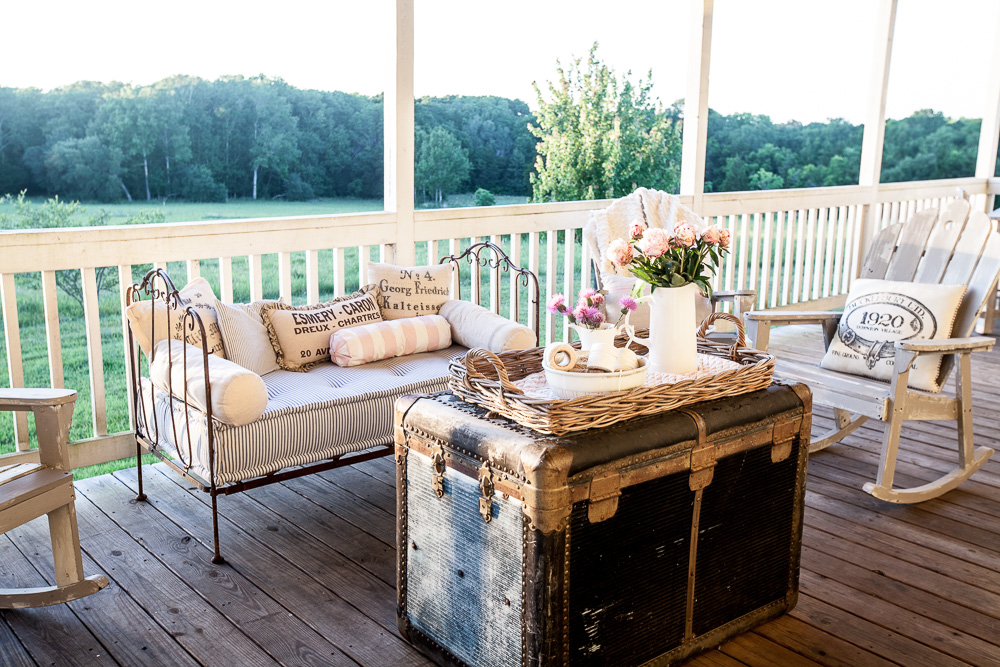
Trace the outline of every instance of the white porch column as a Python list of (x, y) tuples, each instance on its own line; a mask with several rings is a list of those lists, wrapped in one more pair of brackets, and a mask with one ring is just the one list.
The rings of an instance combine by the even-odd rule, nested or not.
[(708, 118), (709, 110), (708, 101), (712, 26), (714, 6), (714, 0), (692, 0), (691, 42), (688, 65), (688, 80), (685, 99), (680, 188), (680, 195), (691, 195), (693, 199), (692, 210), (701, 213), (704, 191)]
[(897, 0), (879, 0), (874, 37), (874, 46), (867, 112), (864, 127), (860, 166), (859, 185), (870, 187), (869, 203), (865, 207), (857, 246), (854, 250), (858, 255), (854, 264), (855, 276), (859, 275), (865, 254), (875, 234), (879, 210), (877, 198), (882, 162), (885, 127), (885, 111), (897, 4)]
[[(995, 177), (995, 168), (1000, 140), (1000, 12), (997, 13), (997, 24), (994, 29), (994, 48), (992, 60), (990, 77), (985, 87), (985, 101), (977, 157), (975, 177), (985, 179)], [(985, 196), (985, 212), (991, 212), (995, 205), (991, 196)]]
[(393, 262), (403, 265), (415, 264), (414, 227), (414, 89), (413, 85), (414, 67), (414, 0), (395, 0), (394, 7), (395, 56), (389, 83), (386, 87), (384, 98), (384, 210), (396, 213), (396, 229)]

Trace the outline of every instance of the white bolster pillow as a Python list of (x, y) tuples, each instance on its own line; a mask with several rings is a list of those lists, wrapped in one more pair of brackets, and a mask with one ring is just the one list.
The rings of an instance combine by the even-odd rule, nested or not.
[(469, 302), (452, 299), (442, 305), (440, 313), (450, 324), (453, 341), (468, 348), (485, 348), (494, 353), (532, 348), (536, 346), (537, 340), (533, 330), (494, 313), (481, 306)]
[[(232, 362), (210, 353), (208, 357), (209, 380), (211, 385), (212, 417), (223, 423), (234, 426), (246, 425), (260, 418), (267, 407), (268, 397), (266, 386), (260, 376)], [(154, 359), (149, 366), (150, 379), (160, 389), (166, 393), (170, 390), (168, 375), (172, 376), (173, 396), (184, 401), (184, 356), (186, 347), (187, 361), (187, 403), (207, 413), (206, 394), (204, 378), (204, 357), (201, 348), (167, 338), (157, 343), (154, 348)], [(168, 357), (172, 357), (172, 364), (168, 366)]]

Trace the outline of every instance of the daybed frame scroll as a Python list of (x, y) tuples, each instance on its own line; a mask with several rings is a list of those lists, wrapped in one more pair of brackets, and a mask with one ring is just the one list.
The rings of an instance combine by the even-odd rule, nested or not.
[[(528, 306), (529, 326), (535, 333), (536, 341), (540, 341), (540, 288), (537, 276), (529, 269), (515, 265), (502, 248), (488, 240), (471, 245), (459, 254), (442, 257), (439, 264), (449, 262), (455, 267), (456, 277), (461, 275), (462, 260), (471, 265), (470, 288), (473, 302), (481, 305), (481, 268), (487, 267), (491, 274), (491, 305), (493, 312), (499, 314), (501, 272), (511, 274), (515, 279), (512, 283), (512, 289), (517, 284), (528, 289), (529, 302)], [(510, 295), (514, 315), (512, 319), (517, 320), (519, 297), (513, 290)], [(456, 280), (454, 299), (461, 299), (461, 280)]]

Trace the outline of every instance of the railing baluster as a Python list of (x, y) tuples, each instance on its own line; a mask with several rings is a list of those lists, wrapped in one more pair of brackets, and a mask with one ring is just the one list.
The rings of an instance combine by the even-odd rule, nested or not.
[(811, 287), (812, 283), (810, 279), (815, 273), (814, 257), (815, 241), (816, 235), (815, 233), (818, 213), (818, 209), (809, 209), (806, 224), (805, 256), (803, 266), (802, 293), (799, 298), (802, 302), (811, 299)]
[(315, 304), (319, 303), (318, 256), (318, 250), (313, 249), (305, 251), (306, 291), (307, 289), (306, 303), (311, 304)]
[[(0, 302), (2, 300), (4, 337), (7, 355), (9, 386), (13, 388), (24, 388), (23, 362), (21, 349), (14, 274), (5, 273), (0, 275)], [(16, 444), (18, 451), (27, 451), (29, 447), (29, 435), (27, 417), (26, 412), (14, 412), (14, 430)]]
[[(566, 298), (575, 300), (576, 289), (574, 289), (575, 257), (575, 229), (566, 229), (564, 232), (564, 255), (563, 280), (564, 284), (563, 289)], [(563, 337), (564, 341), (568, 341), (569, 328), (565, 325)], [(586, 287), (581, 284), (581, 288)]]
[[(551, 298), (553, 294), (558, 293), (558, 246), (557, 231), (549, 230), (546, 234), (546, 299)], [(546, 314), (546, 343), (556, 341), (555, 332), (556, 324), (555, 316), (551, 313)], [(570, 306), (573, 302), (571, 295), (565, 295)], [(568, 339), (568, 333), (564, 326), (564, 340)]]
[(279, 287), (279, 296), (288, 303), (292, 303), (291, 264), (291, 254), (288, 252), (278, 252), (278, 259)]
[(189, 259), (186, 263), (187, 279), (189, 283), (199, 277), (200, 277), (200, 261), (196, 259)]
[[(500, 310), (501, 279), (499, 272), (499, 265), (490, 271), (490, 287), (491, 303), (490, 307), (492, 312), (499, 314)], [(492, 235), (489, 240), (498, 247), (501, 247), (501, 236), (497, 235)]]
[(785, 211), (780, 214), (784, 223), (784, 261), (781, 273), (781, 286), (780, 297), (778, 304), (783, 306), (788, 304), (790, 299), (791, 281), (794, 270), (795, 224), (795, 211)]
[[(132, 367), (129, 358), (129, 326), (127, 320), (123, 315), (122, 319), (123, 341), (123, 355), (126, 361), (125, 366), (125, 381), (126, 401), (128, 412), (128, 429), (135, 429), (135, 418), (133, 401), (131, 399), (131, 393), (133, 380)], [(127, 292), (133, 281), (131, 264), (118, 265), (119, 293), (119, 302), (124, 310)], [(135, 352), (138, 356), (138, 349), (136, 345)], [(223, 263), (220, 260), (220, 271)]]
[(836, 238), (837, 210), (834, 206), (828, 209), (827, 217), (828, 223), (825, 230), (824, 239), (826, 246), (824, 265), (822, 295), (824, 297), (828, 297), (831, 292), (831, 285), (833, 278), (833, 274), (834, 252), (836, 248)]
[[(449, 249), (448, 254), (450, 256), (457, 256), (461, 252), (460, 244), (460, 240), (456, 238), (448, 239), (448, 245)], [(452, 275), (452, 294), (456, 296), (460, 294), (460, 278), (459, 271), (455, 270)]]
[(788, 243), (784, 236), (784, 212), (779, 211), (767, 214), (771, 219), (769, 226), (773, 225), (772, 249), (766, 261), (772, 265), (771, 270), (769, 302), (773, 308), (781, 304), (781, 282), (783, 270), (783, 264), (782, 243)]
[(735, 250), (738, 240), (736, 234), (736, 216), (727, 214), (726, 218), (725, 228), (729, 230), (730, 234), (730, 252), (726, 255), (724, 272), (725, 276), (724, 289), (729, 290), (736, 289), (737, 284), (735, 273)]
[[(737, 267), (737, 289), (757, 288), (749, 283), (749, 268), (747, 259), (752, 242), (749, 238), (749, 214), (740, 214), (740, 232), (738, 237), (739, 243), (739, 259)], [(762, 306), (758, 299), (757, 304)]]
[(250, 301), (256, 301), (263, 298), (262, 262), (260, 255), (256, 254), (248, 256), (249, 283), (250, 289)]
[(847, 207), (838, 207), (836, 219), (836, 252), (834, 258), (834, 265), (833, 278), (830, 294), (836, 295), (841, 293), (841, 281), (843, 270), (844, 258), (846, 250), (845, 244), (847, 235)]
[(96, 268), (90, 267), (81, 270), (83, 283), (84, 313), (91, 392), (92, 420), (95, 438), (107, 434), (107, 426), (102, 347), (96, 274)]
[[(509, 299), (510, 303), (509, 318), (515, 321), (519, 321), (520, 288), (519, 281), (519, 277), (517, 273), (511, 272), (509, 279)], [(510, 251), (509, 256), (514, 266), (520, 266), (520, 255), (521, 235), (513, 232), (510, 236)]]
[(761, 237), (761, 228), (763, 228), (761, 253), (760, 258), (760, 278), (757, 282), (760, 293), (760, 302), (769, 306), (774, 306), (769, 287), (769, 280), (771, 260), (772, 224), (772, 213), (759, 213), (758, 216), (755, 237)]
[[(528, 234), (529, 240), (529, 269), (540, 279), (539, 265), (540, 243), (540, 232), (532, 232)], [(534, 307), (529, 302), (529, 328), (538, 329), (542, 324), (536, 316)], [(538, 341), (540, 345), (549, 342), (548, 337), (550, 334), (547, 332), (545, 337)], [(542, 293), (539, 298), (544, 300), (548, 297)], [(529, 300), (531, 299), (529, 290)], [(550, 319), (547, 316), (546, 320)], [(544, 310), (541, 312), (548, 312)]]
[(358, 250), (358, 265), (359, 289), (363, 286), (367, 284), (367, 264), (370, 259), (370, 246), (360, 246)]
[(345, 250), (342, 246), (333, 250), (333, 255), (332, 259), (333, 263), (332, 267), (334, 280), (334, 296), (341, 296), (346, 294), (345, 287), (345, 269), (346, 265)]
[(220, 257), (218, 261), (219, 269), (220, 300), (226, 303), (234, 303), (232, 267), (232, 258), (228, 256), (225, 257)]
[(824, 264), (824, 259), (826, 255), (826, 225), (828, 214), (828, 209), (825, 207), (819, 209), (817, 216), (817, 221), (815, 239), (815, 250), (814, 261), (812, 271), (812, 281), (811, 298), (815, 299), (822, 297), (822, 283)]
[(51, 386), (55, 388), (64, 388), (64, 378), (57, 295), (58, 291), (54, 271), (41, 271), (42, 291), (46, 332), (50, 382)]

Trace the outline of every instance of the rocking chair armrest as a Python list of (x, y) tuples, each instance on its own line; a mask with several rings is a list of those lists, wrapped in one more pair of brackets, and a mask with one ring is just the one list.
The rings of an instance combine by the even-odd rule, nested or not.
[(837, 311), (751, 311), (746, 314), (746, 319), (750, 321), (767, 322), (772, 325), (781, 324), (821, 324), (833, 320), (839, 320), (844, 313)]
[(712, 292), (712, 301), (730, 301), (739, 297), (752, 296), (756, 296), (756, 290), (716, 290)]
[(894, 346), (900, 350), (910, 351), (916, 354), (941, 353), (957, 353), (966, 352), (989, 351), (994, 347), (995, 339), (991, 337), (978, 336), (963, 338), (911, 340), (907, 341), (897, 341)]
[(19, 388), (7, 389), (0, 389), (0, 411), (28, 411), (36, 407), (53, 406), (70, 403), (76, 400), (77, 394), (76, 390), (53, 388)]
[(839, 320), (843, 316), (842, 312), (816, 311), (785, 311), (774, 310), (770, 311), (751, 311), (744, 314), (748, 336), (753, 342), (757, 350), (766, 351), (769, 343), (770, 326), (796, 324), (819, 324), (823, 326), (824, 337), (827, 347), (835, 333)]

